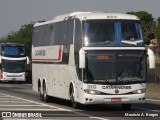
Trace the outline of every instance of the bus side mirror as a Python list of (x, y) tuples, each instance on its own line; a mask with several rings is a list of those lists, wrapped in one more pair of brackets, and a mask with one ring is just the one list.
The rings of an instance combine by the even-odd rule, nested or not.
[(85, 51), (82, 49), (80, 49), (79, 54), (79, 68), (85, 68), (86, 67), (85, 64), (86, 66), (85, 60), (86, 62), (85, 55)]
[(150, 49), (148, 47), (147, 51), (149, 63), (149, 67), (150, 69), (154, 69), (155, 67), (155, 57), (154, 52)]
[(27, 57), (27, 65), (30, 64), (30, 61), (27, 55), (26, 59)]

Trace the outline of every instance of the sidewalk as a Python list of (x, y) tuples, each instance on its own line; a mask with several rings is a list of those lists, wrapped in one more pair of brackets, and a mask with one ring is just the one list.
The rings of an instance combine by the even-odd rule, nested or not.
[(146, 99), (151, 99), (160, 100), (160, 84), (152, 83), (147, 83), (147, 87), (146, 90), (147, 88), (146, 95)]

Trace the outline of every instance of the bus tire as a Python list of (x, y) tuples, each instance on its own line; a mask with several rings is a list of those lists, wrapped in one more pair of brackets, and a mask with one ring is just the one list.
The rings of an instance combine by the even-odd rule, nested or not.
[(44, 102), (48, 102), (49, 100), (49, 96), (47, 95), (46, 84), (44, 82), (43, 89), (43, 100)]
[(122, 109), (125, 110), (130, 110), (132, 106), (132, 104), (122, 104)]
[(79, 104), (75, 101), (74, 93), (74, 89), (72, 84), (71, 86), (70, 91), (70, 99), (72, 106), (74, 109), (78, 109), (79, 108)]
[(39, 96), (41, 101), (44, 101), (43, 96), (43, 91), (41, 87), (40, 85), (38, 89), (40, 90), (38, 90), (39, 92)]

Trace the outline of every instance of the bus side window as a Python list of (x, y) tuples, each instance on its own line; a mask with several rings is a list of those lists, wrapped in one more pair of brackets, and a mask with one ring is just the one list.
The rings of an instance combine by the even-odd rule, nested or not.
[(34, 28), (33, 31), (32, 41), (34, 41), (32, 43), (34, 44), (32, 45), (36, 47), (37, 45), (38, 38), (37, 40), (38, 36), (38, 27)]
[(74, 20), (68, 20), (67, 23), (67, 44), (73, 44), (73, 32), (74, 24)]
[(54, 38), (54, 45), (63, 45), (61, 44), (65, 45), (66, 43), (66, 36), (67, 26), (66, 22), (58, 22), (56, 23), (55, 24)]
[(42, 45), (47, 46), (49, 43), (49, 39), (50, 41), (49, 34), (49, 27), (47, 25), (43, 25), (43, 26), (36, 27), (33, 31), (33, 45), (36, 46), (44, 46)]
[(55, 27), (54, 38), (54, 45), (59, 45), (60, 43), (60, 32), (61, 34), (60, 27), (60, 23), (55, 23)]

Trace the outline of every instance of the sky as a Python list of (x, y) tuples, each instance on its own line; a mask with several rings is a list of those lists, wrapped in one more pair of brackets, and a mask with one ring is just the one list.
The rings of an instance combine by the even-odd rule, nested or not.
[(151, 14), (152, 14), (155, 19), (159, 17), (160, 17), (160, 0), (0, 0), (0, 38), (5, 37), (10, 33), (13, 32), (18, 31), (21, 27), (22, 26), (29, 23), (44, 20), (50, 20), (54, 17), (58, 15), (64, 14), (77, 11), (98, 11), (109, 12), (124, 13), (132, 11), (146, 11)]

